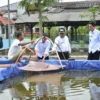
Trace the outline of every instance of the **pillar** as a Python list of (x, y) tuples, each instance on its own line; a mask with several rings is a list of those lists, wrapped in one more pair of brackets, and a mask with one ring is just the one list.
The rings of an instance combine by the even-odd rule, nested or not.
[(75, 40), (74, 39), (74, 29), (71, 25), (71, 41)]
[(65, 26), (66, 30), (66, 34), (68, 37), (68, 26)]
[(48, 29), (48, 35), (50, 39), (50, 32), (51, 26), (49, 26)]
[(75, 41), (77, 41), (77, 30), (78, 26), (73, 27), (75, 28)]

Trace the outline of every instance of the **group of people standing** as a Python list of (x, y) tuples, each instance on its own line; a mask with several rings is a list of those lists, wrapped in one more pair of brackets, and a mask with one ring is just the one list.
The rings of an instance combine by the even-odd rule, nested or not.
[[(50, 42), (45, 34), (43, 34), (42, 38), (38, 39), (38, 40), (34, 48), (34, 51), (27, 46), (25, 51), (27, 50), (31, 52), (34, 55), (40, 60), (41, 59), (42, 61), (50, 59), (49, 58), (49, 53), (53, 53), (57, 51), (60, 58), (61, 59), (69, 59), (69, 57), (71, 53), (71, 48), (69, 40), (65, 33), (65, 29), (64, 28), (60, 28), (59, 31), (59, 36), (56, 37), (54, 43), (53, 47), (51, 49), (51, 42)], [(90, 22), (89, 25), (89, 31), (90, 29), (89, 36), (89, 45), (88, 56), (88, 60), (99, 60), (100, 52), (100, 30), (99, 32), (96, 28), (96, 23), (94, 22)], [(8, 59), (12, 61), (16, 61), (16, 60), (22, 51), (22, 49), (23, 51), (22, 46), (32, 43), (35, 43), (35, 41), (31, 40), (33, 41), (23, 43), (21, 42), (24, 38), (24, 34), (22, 32), (18, 32), (16, 35), (16, 38), (12, 44), (9, 50), (8, 55)], [(20, 57), (21, 58), (22, 56), (25, 52), (24, 51)]]

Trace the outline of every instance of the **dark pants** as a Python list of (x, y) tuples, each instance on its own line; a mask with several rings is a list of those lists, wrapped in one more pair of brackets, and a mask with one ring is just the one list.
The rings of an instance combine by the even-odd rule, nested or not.
[[(42, 60), (44, 58), (42, 57), (38, 57), (38, 60)], [(48, 55), (45, 59), (45, 60), (49, 60), (49, 56)]]
[(93, 53), (92, 52), (88, 54), (88, 60), (99, 60), (100, 55), (100, 51), (97, 51)]
[(58, 52), (60, 59), (65, 60), (63, 59), (68, 59), (69, 57), (69, 52)]

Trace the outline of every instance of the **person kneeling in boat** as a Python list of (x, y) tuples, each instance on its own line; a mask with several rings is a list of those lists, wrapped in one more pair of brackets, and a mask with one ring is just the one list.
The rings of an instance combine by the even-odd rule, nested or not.
[(44, 63), (44, 60), (49, 60), (49, 54), (50, 46), (50, 42), (47, 38), (45, 34), (44, 33), (42, 38), (38, 40), (38, 42), (35, 47), (35, 50), (36, 56), (38, 60), (42, 60)]
[(68, 37), (65, 35), (65, 29), (64, 28), (60, 28), (59, 31), (59, 35), (60, 36), (56, 37), (54, 45), (51, 51), (51, 53), (54, 53), (57, 49), (58, 54), (61, 60), (62, 59), (68, 59), (69, 57), (70, 52), (71, 54), (71, 49)]
[[(27, 44), (33, 43), (34, 41), (30, 41), (30, 42), (23, 42), (23, 43), (21, 42), (24, 39), (24, 34), (22, 32), (16, 32), (16, 38), (14, 41), (11, 45), (8, 53), (8, 58), (10, 61), (15, 62), (16, 60), (18, 60), (17, 62), (19, 62), (20, 61), (20, 59), (24, 54), (26, 50), (30, 51), (31, 53), (34, 54), (33, 50), (30, 49), (29, 47), (25, 47), (26, 49), (22, 49), (22, 46), (28, 45)], [(19, 57), (19, 60), (18, 60), (18, 57)], [(20, 57), (19, 56), (20, 56)]]

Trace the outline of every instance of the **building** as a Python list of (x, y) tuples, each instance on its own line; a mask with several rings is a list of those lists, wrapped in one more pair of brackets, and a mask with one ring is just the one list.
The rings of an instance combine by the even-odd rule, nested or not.
[[(14, 22), (19, 16), (23, 14), (24, 10), (19, 7), (19, 2), (14, 3), (10, 4), (10, 14), (11, 24), (10, 22), (11, 26), (11, 31), (10, 38), (13, 38), (14, 34), (14, 33), (16, 30)], [(7, 28), (8, 22), (8, 18), (7, 20), (8, 16), (8, 6), (6, 5), (1, 7), (0, 8), (0, 13), (2, 13), (2, 16), (0, 16), (1, 19), (0, 20), (1, 20), (5, 19), (4, 20), (6, 23), (7, 24), (1, 23), (3, 21), (0, 21), (0, 36), (4, 38), (8, 38), (8, 26)]]
[[(71, 26), (72, 32), (73, 34), (73, 31), (75, 28), (75, 34), (77, 34), (76, 31), (77, 32), (77, 28), (80, 26), (85, 26), (90, 20), (90, 16), (82, 18), (80, 16), (82, 13), (83, 15), (87, 8), (97, 5), (100, 5), (100, 1), (94, 0), (90, 1), (86, 1), (76, 2), (62, 2), (58, 4), (55, 5), (55, 4), (51, 6), (48, 8), (48, 12), (44, 12), (46, 13), (42, 14), (48, 17), (48, 21), (45, 21), (43, 24), (43, 26), (49, 27), (48, 28), (50, 31), (51, 27), (56, 26), (64, 26), (66, 27), (66, 31), (70, 25)], [(33, 27), (37, 24), (38, 24), (39, 20), (38, 19), (38, 15), (37, 13), (33, 14), (32, 13), (29, 17), (23, 8), (23, 11), (19, 6), (19, 2), (15, 3), (14, 3), (10, 5), (11, 11), (16, 11), (16, 16), (12, 17), (12, 19), (16, 18), (15, 24), (16, 30), (22, 29), (24, 32), (29, 33), (33, 31)], [(100, 15), (98, 12), (98, 15), (96, 17), (97, 24), (100, 25)], [(4, 10), (6, 11), (7, 10), (7, 6), (3, 6), (5, 7), (1, 7), (0, 10), (4, 11)], [(56, 22), (56, 25), (55, 24), (54, 22)], [(90, 13), (87, 14), (90, 15)], [(73, 37), (73, 36), (74, 35), (70, 36)]]
[[(3, 16), (3, 14), (0, 14), (0, 37), (2, 37), (4, 39), (8, 39), (8, 18)], [(14, 21), (12, 20), (10, 20), (11, 28), (11, 32), (10, 36), (12, 39), (14, 32)]]

